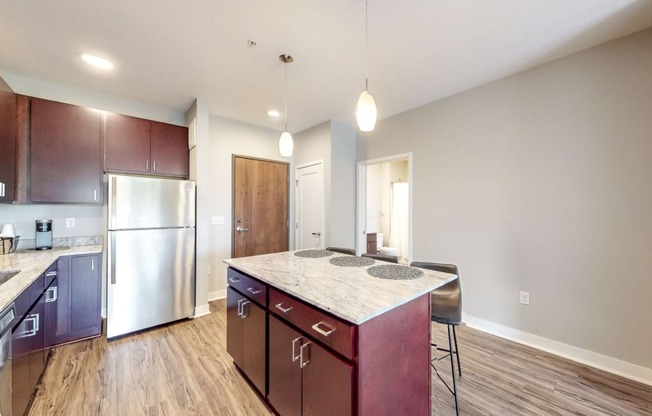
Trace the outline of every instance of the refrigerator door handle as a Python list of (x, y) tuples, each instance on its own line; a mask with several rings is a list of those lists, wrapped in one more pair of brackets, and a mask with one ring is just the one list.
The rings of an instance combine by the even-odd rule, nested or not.
[(111, 284), (116, 284), (116, 237), (115, 232), (110, 232), (110, 245), (109, 249), (110, 265), (110, 274)]
[(117, 194), (117, 177), (111, 177), (110, 196), (109, 202), (110, 214), (109, 220), (110, 224), (109, 225), (109, 229), (113, 229), (115, 226), (114, 221), (116, 221), (116, 216)]

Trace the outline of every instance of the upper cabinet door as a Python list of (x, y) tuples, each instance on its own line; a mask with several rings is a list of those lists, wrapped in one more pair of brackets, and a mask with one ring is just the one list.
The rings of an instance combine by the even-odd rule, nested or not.
[(107, 114), (105, 142), (106, 171), (145, 173), (150, 172), (150, 121), (138, 118), (114, 114)]
[(0, 77), (0, 202), (10, 202), (14, 200), (14, 187), (15, 169), (16, 163), (15, 159), (16, 129), (16, 96)]
[(160, 175), (175, 176), (186, 178), (189, 176), (188, 135), (188, 128), (179, 126), (156, 122), (151, 122), (151, 173)]
[(87, 108), (33, 98), (31, 102), (30, 187), (30, 200), (36, 203), (81, 203), (102, 204), (102, 154), (100, 134), (101, 126), (101, 112)]

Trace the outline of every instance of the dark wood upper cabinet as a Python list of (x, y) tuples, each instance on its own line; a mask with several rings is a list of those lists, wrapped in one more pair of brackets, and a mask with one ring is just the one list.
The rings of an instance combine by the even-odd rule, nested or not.
[(145, 173), (149, 173), (150, 163), (150, 130), (151, 124), (149, 120), (115, 114), (107, 114), (106, 122), (105, 145), (106, 171)]
[(189, 173), (188, 140), (188, 128), (164, 123), (152, 122), (151, 127), (151, 145), (152, 173), (163, 175), (168, 175), (184, 177), (188, 177)]
[(14, 199), (14, 194), (15, 170), (16, 162), (15, 158), (16, 154), (16, 96), (7, 84), (0, 77), (0, 202), (11, 203)]
[(106, 157), (105, 170), (113, 172), (145, 173), (163, 176), (172, 176), (185, 178), (189, 177), (188, 136), (188, 128), (128, 116), (113, 114), (106, 114), (105, 153)]
[(102, 204), (102, 178), (101, 113), (92, 109), (40, 99), (32, 98), (30, 124), (31, 129), (30, 146), (30, 200), (34, 203), (79, 203)]

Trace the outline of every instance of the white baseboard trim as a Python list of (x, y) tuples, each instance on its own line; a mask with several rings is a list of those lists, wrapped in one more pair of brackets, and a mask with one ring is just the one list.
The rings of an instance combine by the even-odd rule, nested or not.
[(204, 304), (206, 305), (200, 305), (195, 307), (195, 311), (194, 316), (193, 318), (197, 318), (211, 314), (210, 309), (208, 304)]
[(208, 293), (208, 301), (212, 301), (226, 298), (226, 289), (222, 289), (222, 290), (213, 291)]
[(611, 373), (648, 385), (652, 385), (652, 369), (644, 367), (573, 346), (525, 332), (464, 314), (463, 321), (469, 327), (556, 355)]

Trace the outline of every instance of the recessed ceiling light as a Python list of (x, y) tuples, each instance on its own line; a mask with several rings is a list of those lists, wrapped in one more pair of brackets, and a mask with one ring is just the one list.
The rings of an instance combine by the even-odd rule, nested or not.
[(268, 114), (271, 118), (272, 117), (276, 118), (280, 116), (280, 113), (278, 111), (274, 110), (270, 110), (269, 112), (268, 110)]
[(114, 64), (104, 58), (95, 55), (89, 54), (83, 54), (81, 57), (84, 61), (90, 65), (95, 66), (95, 67), (108, 70), (113, 69)]

